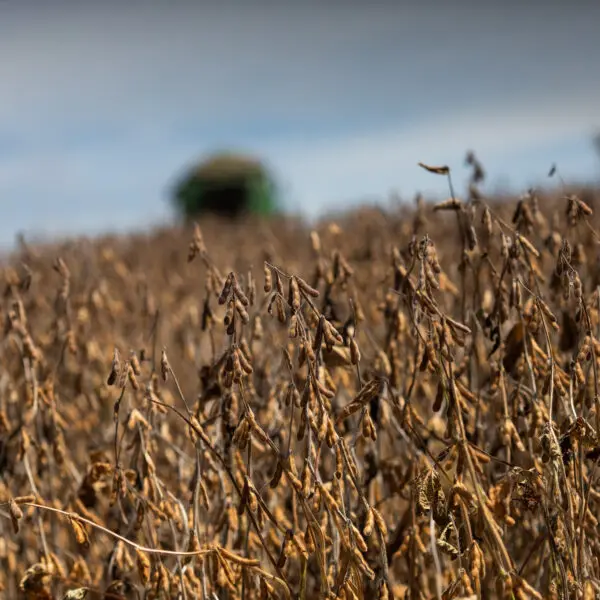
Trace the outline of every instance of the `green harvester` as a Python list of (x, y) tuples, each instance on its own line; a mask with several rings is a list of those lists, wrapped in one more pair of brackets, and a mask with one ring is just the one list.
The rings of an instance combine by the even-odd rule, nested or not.
[(249, 156), (231, 153), (220, 153), (212, 156), (187, 172), (176, 184), (173, 196), (174, 203), (180, 213), (187, 218), (193, 218), (210, 213), (226, 217), (234, 218), (245, 215), (253, 215), (265, 217), (274, 215), (279, 207), (276, 185), (267, 168), (258, 160)]

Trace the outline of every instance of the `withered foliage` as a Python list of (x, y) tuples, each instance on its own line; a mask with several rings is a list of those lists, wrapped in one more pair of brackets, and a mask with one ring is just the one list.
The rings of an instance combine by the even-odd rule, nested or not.
[(57, 247), (23, 247), (3, 270), (0, 376), (0, 595), (7, 598), (339, 599), (596, 598), (600, 590), (599, 478), (600, 446), (600, 273), (594, 196), (537, 197), (534, 191), (507, 205), (489, 201), (476, 189), (485, 172), (471, 154), (474, 172), (468, 199), (455, 198), (448, 167), (423, 167), (449, 180), (449, 201), (393, 212), (365, 209), (310, 231), (296, 222), (202, 223), (191, 232), (165, 231), (142, 237), (71, 242)]

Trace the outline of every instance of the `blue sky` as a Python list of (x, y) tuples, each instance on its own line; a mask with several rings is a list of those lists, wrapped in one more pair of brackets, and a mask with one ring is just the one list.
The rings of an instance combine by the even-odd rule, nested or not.
[(209, 7), (200, 2), (87, 2), (11, 0), (0, 2), (0, 245), (11, 244), (17, 231), (51, 235), (143, 228), (172, 218), (166, 195), (174, 178), (192, 161), (215, 149), (234, 148), (258, 153), (269, 162), (282, 185), (289, 209), (311, 216), (350, 205), (366, 197), (385, 199), (393, 189), (409, 200), (416, 191), (444, 195), (444, 182), (419, 170), (417, 161), (452, 165), (459, 185), (467, 174), (462, 164), (466, 150), (474, 148), (488, 170), (490, 189), (502, 183), (519, 189), (541, 181), (554, 160), (565, 179), (588, 179), (600, 173), (590, 136), (600, 125), (600, 37), (600, 3), (577, 1), (566, 3), (471, 2), (459, 4), (428, 1), (364, 3), (236, 2), (224, 0)]

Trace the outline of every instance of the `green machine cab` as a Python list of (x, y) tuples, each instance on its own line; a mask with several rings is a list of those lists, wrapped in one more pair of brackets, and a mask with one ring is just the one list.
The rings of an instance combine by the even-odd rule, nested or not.
[(191, 218), (204, 214), (211, 213), (233, 218), (243, 215), (271, 216), (277, 212), (278, 206), (276, 186), (269, 172), (260, 161), (252, 157), (230, 153), (220, 153), (212, 156), (187, 172), (176, 185), (174, 192), (174, 203), (183, 216)]

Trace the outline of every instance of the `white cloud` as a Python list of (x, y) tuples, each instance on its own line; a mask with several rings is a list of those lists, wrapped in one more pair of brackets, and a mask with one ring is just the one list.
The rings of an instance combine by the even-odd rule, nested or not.
[[(304, 199), (314, 198), (316, 204), (355, 198), (374, 193), (384, 194), (392, 187), (407, 185), (407, 189), (424, 188), (431, 189), (432, 177), (417, 167), (417, 161), (423, 161), (432, 164), (447, 164), (460, 171), (466, 150), (472, 149), (491, 165), (498, 164), (515, 170), (519, 179), (524, 175), (520, 163), (526, 151), (539, 152), (548, 147), (560, 150), (561, 143), (571, 143), (579, 138), (584, 143), (592, 132), (598, 117), (597, 107), (600, 103), (600, 86), (587, 95), (571, 97), (567, 94), (542, 103), (506, 103), (477, 110), (465, 110), (427, 121), (420, 121), (410, 126), (371, 131), (318, 142), (274, 145), (266, 149), (280, 172), (289, 174), (290, 183), (297, 197)], [(437, 189), (446, 190), (446, 184), (443, 180)]]
[[(90, 5), (82, 9), (42, 10), (43, 17), (25, 20), (0, 34), (0, 52), (11, 59), (0, 62), (0, 80), (9, 83), (0, 102), (0, 118), (10, 127), (15, 118), (19, 127), (53, 127), (52, 119), (64, 125), (77, 120), (152, 122), (156, 117), (170, 123), (191, 117), (225, 119), (243, 115), (244, 106), (252, 112), (265, 103), (270, 107), (285, 106), (291, 101), (302, 110), (319, 112), (322, 106), (297, 102), (312, 89), (319, 88), (319, 99), (332, 98), (343, 79), (353, 76), (341, 62), (344, 56), (352, 59), (352, 47), (364, 41), (393, 33), (393, 23), (386, 14), (358, 9), (344, 13), (335, 22), (330, 18), (320, 19), (321, 9), (305, 10), (244, 7), (226, 11), (180, 3), (177, 8), (167, 10), (165, 6), (139, 4), (117, 9)], [(338, 78), (331, 66), (338, 66)]]
[(225, 3), (220, 7), (190, 3), (78, 3), (57, 1), (28, 9), (26, 3), (7, 4), (0, 9), (0, 57), (0, 78), (4, 88), (0, 103), (0, 128), (34, 140), (48, 133), (65, 134), (85, 121), (88, 125), (150, 128), (193, 120), (205, 124), (244, 123), (250, 118), (290, 118), (299, 122), (359, 116), (367, 114), (411, 118), (410, 112), (451, 110), (472, 99), (490, 99), (500, 92), (545, 94), (558, 87), (578, 86), (595, 67), (598, 47), (595, 25), (600, 10), (591, 6), (545, 7), (543, 16), (531, 8), (427, 4), (409, 7), (396, 4), (328, 6), (293, 3), (282, 5)]

